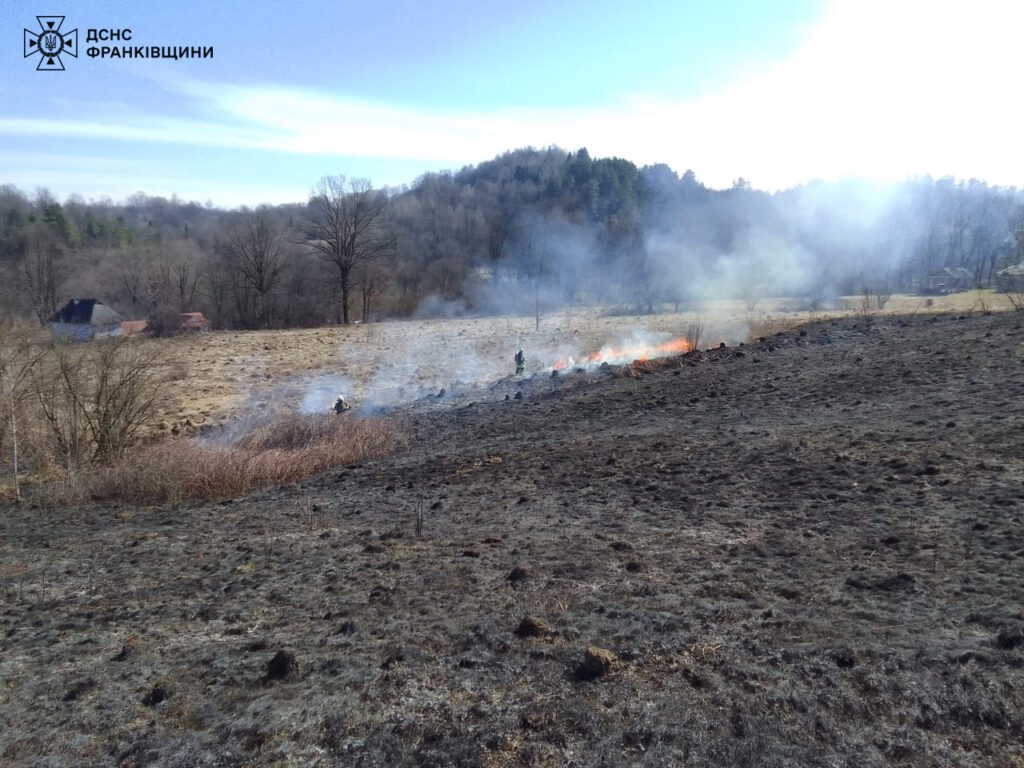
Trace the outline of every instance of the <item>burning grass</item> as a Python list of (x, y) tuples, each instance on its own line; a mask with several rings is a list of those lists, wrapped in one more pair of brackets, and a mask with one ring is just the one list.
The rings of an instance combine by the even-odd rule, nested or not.
[[(561, 356), (552, 367), (552, 370), (559, 371), (578, 366), (589, 367), (605, 364), (618, 364), (643, 362), (671, 355), (681, 355), (694, 350), (697, 345), (689, 334), (687, 338), (680, 338), (658, 343), (638, 342), (617, 347), (613, 346), (604, 346), (599, 350), (576, 358), (572, 356)], [(699, 331), (695, 337), (699, 340)]]
[(128, 455), (118, 462), (100, 470), (85, 483), (84, 494), (96, 500), (116, 499), (136, 503), (173, 503), (183, 500), (215, 500), (241, 495), (253, 490), (298, 481), (335, 467), (382, 456), (406, 445), (406, 439), (400, 424), (392, 419), (357, 419), (348, 417), (291, 415), (274, 420), (251, 431), (230, 445), (222, 446), (201, 440), (184, 438), (162, 441)]

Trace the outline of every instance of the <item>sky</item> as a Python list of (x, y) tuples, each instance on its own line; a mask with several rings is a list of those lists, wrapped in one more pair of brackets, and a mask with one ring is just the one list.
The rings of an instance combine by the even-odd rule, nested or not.
[[(243, 1), (5, 0), (0, 7), (0, 184), (12, 184), (30, 194), (43, 187), (59, 197), (121, 200), (138, 191), (227, 207), (304, 201), (321, 176), (339, 174), (370, 179), (375, 186), (410, 184), (423, 173), (464, 167), (519, 147), (587, 148), (594, 157), (620, 156), (640, 165), (666, 163), (680, 174), (691, 168), (710, 187), (726, 187), (741, 176), (760, 189), (777, 190), (818, 179), (862, 178), (893, 182), (920, 175), (978, 178), (1000, 186), (1024, 186), (1019, 40), (1024, 24), (1022, 0), (766, 0), (670, 1), (502, 0)], [(38, 71), (39, 54), (25, 55), (26, 37), (38, 40), (39, 16), (64, 16), (60, 34), (80, 55), (60, 54), (63, 71)], [(88, 47), (214, 47), (210, 58), (172, 59), (89, 57)], [(87, 30), (131, 29), (130, 42), (87, 41)]]

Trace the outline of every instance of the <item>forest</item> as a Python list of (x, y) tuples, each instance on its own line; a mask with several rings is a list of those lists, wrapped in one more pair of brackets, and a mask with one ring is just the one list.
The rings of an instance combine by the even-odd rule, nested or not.
[(69, 198), (60, 202), (42, 186), (31, 194), (9, 185), (0, 186), (0, 287), (5, 314), (44, 322), (71, 297), (98, 298), (128, 319), (150, 319), (154, 328), (180, 311), (202, 311), (216, 328), (246, 329), (300, 327), (388, 318), (541, 312), (568, 305), (598, 305), (644, 313), (720, 298), (742, 298), (752, 310), (761, 298), (788, 296), (820, 309), (840, 295), (915, 291), (927, 274), (943, 267), (962, 267), (972, 275), (974, 287), (989, 287), (1000, 268), (1024, 261), (1024, 197), (1017, 189), (989, 186), (985, 181), (921, 177), (894, 184), (852, 180), (812, 183), (772, 193), (756, 189), (740, 177), (727, 189), (709, 189), (689, 170), (680, 175), (665, 164), (640, 167), (629, 161), (552, 147), (519, 149), (461, 170), (426, 173), (407, 186), (375, 188), (369, 180), (327, 175), (312, 186), (308, 201), (233, 210), (136, 193), (122, 202)]

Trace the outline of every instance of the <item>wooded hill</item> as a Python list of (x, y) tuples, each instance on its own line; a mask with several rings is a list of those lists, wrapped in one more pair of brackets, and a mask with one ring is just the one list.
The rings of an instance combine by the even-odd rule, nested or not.
[(665, 164), (642, 167), (620, 158), (592, 158), (585, 149), (573, 152), (553, 148), (516, 150), (462, 170), (424, 174), (407, 187), (375, 189), (367, 181), (326, 176), (305, 202), (253, 209), (226, 210), (138, 193), (121, 203), (70, 198), (61, 203), (43, 189), (32, 198), (12, 186), (0, 187), (0, 275), (6, 312), (45, 320), (71, 296), (98, 298), (132, 319), (200, 309), (220, 328), (286, 327), (419, 314), (527, 312), (573, 303), (599, 303), (643, 312), (720, 297), (745, 298), (751, 306), (764, 296), (790, 296), (821, 307), (837, 295), (914, 290), (926, 275), (944, 266), (966, 267), (978, 287), (989, 286), (999, 268), (1024, 260), (1024, 196), (1014, 188), (992, 187), (983, 182), (922, 177), (891, 185), (854, 181), (818, 182), (771, 194), (738, 180), (728, 189), (708, 189), (690, 170), (679, 176)]

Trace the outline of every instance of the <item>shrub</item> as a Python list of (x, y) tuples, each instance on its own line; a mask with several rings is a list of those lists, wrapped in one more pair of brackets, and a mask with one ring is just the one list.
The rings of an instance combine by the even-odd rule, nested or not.
[(202, 438), (182, 438), (162, 441), (128, 454), (97, 472), (83, 487), (83, 492), (94, 499), (117, 499), (138, 503), (163, 503), (186, 499), (209, 500), (228, 498), (259, 488), (295, 482), (335, 467), (381, 456), (406, 443), (399, 424), (393, 420), (314, 416), (286, 416), (256, 428), (230, 445), (217, 445)]
[(86, 454), (95, 459), (106, 460), (118, 457), (141, 436), (146, 427), (154, 420), (159, 402), (165, 397), (169, 370), (162, 346), (153, 343), (129, 338), (116, 337), (94, 340), (81, 345), (57, 339), (47, 347), (30, 373), (41, 417), (49, 427), (60, 454), (70, 461)]
[(39, 360), (40, 335), (38, 330), (0, 318), (0, 457), (0, 466), (7, 464), (11, 471), (11, 492), (16, 500), (21, 498), (20, 473), (25, 468), (25, 459), (29, 458), (29, 465), (34, 464), (45, 451), (40, 445), (38, 425), (29, 412), (32, 396), (30, 384), (31, 372)]
[(700, 344), (705, 330), (705, 324), (702, 316), (698, 314), (689, 320), (684, 330), (684, 337), (692, 350), (696, 350), (700, 348)]

